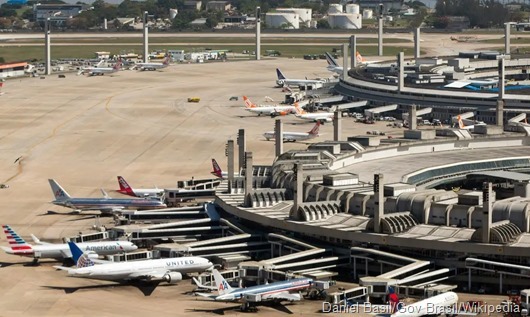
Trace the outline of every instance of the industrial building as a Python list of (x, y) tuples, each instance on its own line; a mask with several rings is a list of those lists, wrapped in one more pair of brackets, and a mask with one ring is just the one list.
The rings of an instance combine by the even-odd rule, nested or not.
[(18, 77), (23, 76), (24, 76), (25, 72), (25, 68), (27, 67), (27, 62), (14, 62), (12, 63), (6, 63), (0, 64), (0, 78)]

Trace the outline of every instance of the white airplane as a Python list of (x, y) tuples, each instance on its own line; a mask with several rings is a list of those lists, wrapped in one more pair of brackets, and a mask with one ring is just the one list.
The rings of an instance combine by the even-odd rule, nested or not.
[(327, 82), (327, 80), (315, 79), (289, 79), (281, 72), (279, 68), (276, 69), (277, 75), (277, 80), (276, 82), (279, 87), (287, 86), (291, 85), (298, 86), (310, 85), (314, 84), (323, 83)]
[(295, 107), (290, 105), (257, 105), (251, 102), (249, 98), (243, 95), (243, 97), (245, 104), (245, 109), (250, 112), (257, 113), (259, 117), (262, 114), (271, 115), (269, 116), (273, 117), (281, 115), (286, 115), (291, 113), (295, 113), (296, 111)]
[(153, 71), (156, 70), (164, 68), (168, 66), (170, 62), (170, 56), (166, 57), (162, 63), (158, 62), (139, 63), (135, 64), (134, 69), (139, 69), (140, 71), (151, 70)]
[[(222, 171), (222, 170), (219, 165), (215, 159), (212, 159), (212, 165), (213, 169), (211, 173), (211, 174), (217, 177), (222, 179), (226, 179), (228, 176), (228, 172)], [(240, 173), (234, 173), (234, 175), (235, 177), (240, 176)]]
[[(3, 230), (11, 247), (0, 247), (8, 254), (10, 254), (22, 256), (33, 257), (35, 262), (37, 262), (39, 258), (46, 258), (61, 259), (72, 258), (72, 254), (67, 243), (61, 244), (54, 244), (40, 241), (36, 236), (32, 235), (31, 236), (36, 245), (29, 244), (22, 238), (8, 225), (2, 225)], [(85, 251), (91, 251), (96, 253), (92, 254), (96, 257), (99, 255), (108, 255), (134, 251), (138, 247), (131, 242), (127, 241), (101, 241), (99, 242), (85, 242), (79, 244), (79, 248)]]
[(295, 103), (296, 112), (295, 116), (301, 119), (307, 120), (324, 123), (325, 122), (331, 122), (334, 116), (334, 112), (322, 112), (308, 113), (300, 107), (298, 103)]
[[(319, 133), (320, 121), (317, 121), (314, 127), (308, 132), (283, 132), (283, 142), (294, 142), (303, 140), (307, 140), (315, 138), (319, 136)], [(275, 138), (275, 132), (273, 131), (268, 131), (263, 134), (263, 135), (267, 140), (268, 141)]]
[(161, 196), (164, 192), (164, 189), (153, 188), (145, 189), (147, 188), (132, 188), (126, 181), (122, 176), (117, 176), (118, 181), (120, 188), (117, 192), (127, 195), (133, 196), (136, 197), (148, 197), (153, 196), (157, 197)]
[[(336, 73), (340, 75), (343, 73), (343, 67), (339, 65), (337, 61), (333, 58), (330, 53), (326, 52), (325, 53), (326, 59), (328, 64), (327, 69), (328, 70)], [(368, 62), (357, 50), (356, 55), (357, 64), (362, 65), (367, 65), (375, 63), (379, 63), (379, 61), (376, 61)], [(350, 68), (347, 69), (350, 70)]]
[(453, 292), (446, 292), (409, 305), (397, 307), (397, 311), (389, 317), (412, 317), (433, 316), (444, 315), (448, 316), (465, 315), (475, 315), (477, 314), (464, 311), (459, 311), (457, 306), (458, 300), (458, 295)]
[[(239, 288), (233, 289), (216, 269), (212, 269), (218, 294), (214, 295), (205, 293), (194, 293), (197, 295), (218, 301), (228, 302), (241, 300), (242, 302), (241, 310), (245, 311), (252, 305), (256, 305), (256, 302), (275, 301), (300, 301), (302, 297), (299, 293), (293, 294), (290, 292), (297, 292), (301, 290), (309, 288), (314, 281), (310, 278), (300, 278), (261, 285), (252, 286), (247, 288)], [(257, 300), (250, 302), (246, 299), (251, 296), (257, 299)], [(199, 287), (204, 287), (195, 279), (194, 279)]]
[[(128, 281), (132, 280), (154, 282), (164, 281), (170, 284), (174, 284), (181, 280), (183, 274), (190, 273), (198, 273), (210, 269), (214, 265), (208, 260), (201, 257), (186, 257), (144, 260), (123, 262), (112, 262), (96, 260), (90, 257), (91, 251), (83, 253), (75, 243), (69, 242), (69, 246), (75, 262), (77, 264), (76, 268), (72, 268), (60, 266), (54, 266), (55, 268), (67, 271), (69, 276), (95, 279), (102, 280), (119, 281), (123, 280)], [(95, 262), (102, 263), (97, 265)]]
[(84, 68), (78, 72), (78, 75), (85, 74), (89, 76), (103, 75), (105, 74), (112, 73), (116, 72), (120, 70), (122, 65), (121, 59), (118, 59), (118, 60), (113, 67), (98, 67), (102, 64), (103, 60), (94, 67), (90, 67)]

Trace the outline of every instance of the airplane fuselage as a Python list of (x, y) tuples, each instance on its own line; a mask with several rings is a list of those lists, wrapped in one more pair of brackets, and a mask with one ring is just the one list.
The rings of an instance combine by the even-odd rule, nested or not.
[(309, 278), (302, 278), (286, 281), (282, 281), (264, 285), (259, 285), (246, 288), (241, 288), (235, 289), (230, 293), (222, 295), (217, 296), (214, 300), (223, 301), (232, 301), (239, 300), (247, 294), (260, 295), (262, 296), (267, 295), (271, 295), (275, 293), (290, 292), (298, 291), (304, 289), (309, 288), (313, 280)]
[[(283, 141), (299, 141), (312, 139), (318, 136), (317, 134), (313, 134), (301, 132), (284, 132), (283, 135)], [(268, 140), (276, 138), (275, 137), (275, 132), (273, 131), (268, 131), (270, 132), (266, 132), (262, 135)]]
[(75, 277), (79, 277), (106, 280), (130, 280), (139, 279), (144, 273), (147, 277), (154, 272), (178, 272), (183, 274), (188, 273), (202, 272), (212, 267), (212, 263), (205, 258), (195, 257), (181, 257), (179, 258), (173, 258), (150, 260), (111, 263), (79, 268), (68, 270), (68, 275)]
[(131, 188), (132, 192), (133, 193), (128, 192), (125, 190), (117, 190), (119, 193), (135, 197), (136, 197), (159, 196), (163, 194), (165, 190), (156, 188), (152, 189), (143, 189), (145, 188), (139, 189), (135, 188)]
[(155, 199), (132, 199), (110, 198), (71, 198), (64, 200), (56, 200), (51, 203), (58, 205), (80, 210), (102, 210), (125, 209), (135, 209), (139, 210), (146, 209), (153, 209), (166, 208), (167, 206), (159, 200)]
[(391, 315), (391, 317), (418, 317), (432, 315), (436, 316), (441, 314), (452, 315), (448, 312), (453, 312), (456, 316), (455, 307), (458, 301), (458, 295), (453, 292), (447, 292), (423, 300), (412, 304), (401, 307), (397, 312)]
[[(41, 245), (32, 245), (31, 249), (19, 250), (21, 251), (14, 250), (10, 252), (5, 250), (7, 253), (12, 254), (37, 258), (49, 258), (58, 259), (71, 258), (72, 256), (68, 244), (45, 244)], [(100, 255), (110, 255), (137, 250), (138, 247), (131, 242), (125, 241), (102, 241), (98, 242), (93, 242), (79, 243), (77, 244), (82, 251), (92, 251)]]

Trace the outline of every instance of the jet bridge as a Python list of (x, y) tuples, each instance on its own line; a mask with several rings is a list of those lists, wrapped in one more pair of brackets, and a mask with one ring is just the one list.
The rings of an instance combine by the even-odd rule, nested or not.
[(363, 101), (359, 101), (341, 104), (336, 105), (334, 106), (336, 110), (345, 110), (355, 108), (360, 108), (368, 105), (368, 101), (364, 100)]
[(230, 255), (234, 255), (266, 253), (268, 254), (270, 247), (268, 242), (264, 240), (262, 235), (254, 234), (248, 234), (244, 233), (242, 234), (232, 235), (223, 237), (185, 243), (181, 243), (161, 244), (154, 247), (155, 250), (159, 250), (165, 256), (171, 257), (192, 256), (199, 256), (209, 258)]
[[(427, 107), (427, 108), (420, 109), (416, 111), (416, 116), (418, 117), (423, 115), (428, 114), (432, 112), (432, 108), (431, 107)], [(402, 116), (403, 120), (408, 120), (409, 116), (409, 114), (408, 112), (404, 112)]]

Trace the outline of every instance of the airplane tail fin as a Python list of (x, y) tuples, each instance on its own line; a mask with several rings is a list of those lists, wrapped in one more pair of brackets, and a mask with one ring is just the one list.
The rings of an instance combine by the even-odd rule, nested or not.
[(125, 194), (135, 196), (133, 190), (122, 176), (117, 176), (120, 188), (119, 192)]
[(297, 101), (294, 105), (296, 112), (297, 115), (301, 115), (305, 113), (305, 112), (300, 106)]
[(53, 179), (49, 179), (49, 182), (53, 193), (56, 200), (61, 201), (63, 201), (71, 198), (69, 194)]
[(77, 268), (93, 266), (95, 265), (94, 263), (87, 254), (83, 253), (83, 251), (73, 242), (68, 242), (68, 245), (70, 249), (72, 256)]
[(222, 178), (222, 171), (219, 165), (215, 159), (212, 159), (212, 161), (213, 171), (210, 173), (220, 178)]
[(3, 231), (7, 238), (9, 245), (10, 243), (10, 248), (2, 247), (2, 248), (6, 253), (15, 254), (20, 254), (33, 253), (32, 246), (29, 244), (22, 238), (8, 225), (2, 225)]
[(107, 193), (103, 188), (100, 188), (100, 190), (102, 194), (105, 199), (109, 199), (110, 197)]
[(465, 126), (462, 119), (460, 115), (457, 116), (458, 122), (458, 124), (460, 129), (464, 129), (465, 127)]
[(232, 292), (232, 288), (226, 281), (219, 272), (215, 269), (213, 269), (213, 272), (214, 278), (219, 295), (223, 295)]
[(311, 135), (318, 135), (319, 131), (320, 123), (320, 121), (317, 121), (315, 125), (308, 133)]
[(362, 56), (358, 50), (356, 53), (356, 58), (358, 63), (366, 62), (366, 59), (362, 57)]
[(120, 68), (121, 70), (122, 62), (121, 58), (120, 57), (114, 66), (113, 69), (114, 71), (118, 71)]
[(278, 80), (282, 80), (286, 79), (286, 78), (279, 68), (276, 69), (277, 75)]
[(252, 108), (256, 108), (256, 105), (252, 103), (248, 97), (247, 96), (243, 96), (243, 99), (245, 104), (245, 108), (247, 109)]
[(334, 67), (339, 66), (337, 62), (335, 60), (331, 55), (330, 53), (326, 52), (325, 51), (325, 56), (328, 64), (329, 66), (333, 66)]

